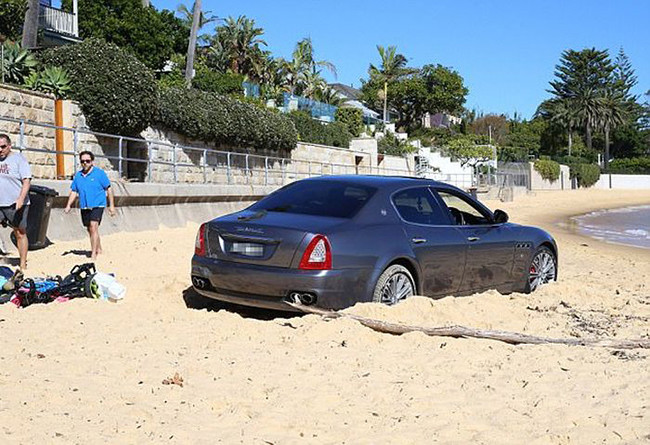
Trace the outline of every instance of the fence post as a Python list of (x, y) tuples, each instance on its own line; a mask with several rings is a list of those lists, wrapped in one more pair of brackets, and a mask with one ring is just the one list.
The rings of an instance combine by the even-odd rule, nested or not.
[(73, 130), (73, 168), (75, 172), (78, 170), (78, 161), (77, 157), (78, 149), (78, 133), (76, 128), (74, 129)]
[(120, 178), (124, 177), (123, 176), (123, 138), (124, 137), (120, 136), (118, 142), (118, 173)]
[(285, 158), (282, 158), (281, 165), (281, 176), (282, 174), (281, 181), (282, 181), (281, 184), (283, 185), (285, 184), (286, 170), (285, 162)]
[(25, 130), (25, 123), (24, 118), (20, 120), (19, 128), (20, 134), (19, 139), (19, 143), (20, 151), (22, 151), (25, 147), (24, 148)]
[(204, 149), (202, 155), (201, 161), (203, 172), (203, 182), (207, 184), (207, 149)]
[(269, 157), (265, 156), (265, 185), (268, 185), (268, 158)]
[(152, 176), (152, 153), (151, 142), (147, 140), (147, 180), (144, 182), (151, 182)]
[(172, 149), (173, 149), (173, 154), (172, 158), (173, 162), (173, 175), (174, 183), (177, 183), (177, 152), (178, 144), (175, 144)]
[(227, 183), (230, 184), (231, 184), (231, 153), (229, 152), (227, 152)]
[(247, 185), (250, 181), (249, 174), (250, 171), (249, 166), (249, 154), (246, 154), (245, 159), (246, 176), (247, 182), (246, 180)]

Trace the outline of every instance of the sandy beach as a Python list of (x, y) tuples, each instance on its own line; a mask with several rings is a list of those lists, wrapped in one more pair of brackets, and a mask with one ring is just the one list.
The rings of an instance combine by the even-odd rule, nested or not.
[[(190, 290), (189, 269), (197, 226), (104, 236), (105, 255), (97, 262), (99, 271), (114, 272), (129, 292), (120, 304), (84, 299), (18, 309), (8, 304), (0, 306), (0, 417), (0, 443), (219, 443), (268, 444), (307, 443), (341, 444), (372, 443), (531, 444), (650, 443), (650, 350), (629, 350), (551, 345), (513, 345), (487, 340), (430, 337), (417, 333), (395, 336), (377, 333), (350, 320), (325, 321), (316, 315), (279, 317), (273, 313), (213, 305), (203, 310)], [(580, 190), (560, 192), (536, 192), (509, 203), (487, 202), (488, 207), (505, 209), (513, 222), (540, 226), (555, 235), (559, 246), (559, 280), (532, 295), (487, 293), (469, 297), (434, 300), (417, 296), (392, 308), (368, 303), (348, 309), (355, 314), (425, 326), (459, 325), (521, 332), (534, 335), (573, 338), (650, 338), (650, 250), (605, 243), (573, 232), (568, 217), (596, 210), (650, 203), (649, 191)], [(66, 274), (74, 264), (87, 261), (73, 251), (87, 249), (87, 240), (58, 243), (29, 255), (29, 275)], [(183, 380), (183, 386), (162, 384), (177, 373)]]

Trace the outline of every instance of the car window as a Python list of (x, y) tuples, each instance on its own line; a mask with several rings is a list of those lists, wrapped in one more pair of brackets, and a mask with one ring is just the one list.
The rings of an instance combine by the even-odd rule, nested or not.
[(288, 185), (263, 199), (249, 208), (249, 210), (256, 211), (282, 212), (286, 213), (336, 217), (343, 218), (352, 218), (376, 192), (376, 188), (336, 181), (329, 181), (309, 180), (296, 182)]
[(393, 195), (393, 202), (400, 216), (406, 221), (414, 223), (432, 225), (448, 225), (449, 221), (427, 187), (421, 187), (419, 188), (413, 188), (401, 191)]
[(492, 224), (488, 216), (483, 214), (474, 204), (460, 196), (455, 195), (446, 191), (438, 190), (436, 191), (449, 210), (455, 223), (459, 225), (481, 225)]

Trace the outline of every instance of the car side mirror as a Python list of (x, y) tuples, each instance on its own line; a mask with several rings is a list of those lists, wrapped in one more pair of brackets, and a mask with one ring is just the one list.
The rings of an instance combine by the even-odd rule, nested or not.
[(505, 211), (498, 209), (494, 211), (494, 222), (497, 224), (502, 224), (508, 222), (509, 218), (508, 214)]

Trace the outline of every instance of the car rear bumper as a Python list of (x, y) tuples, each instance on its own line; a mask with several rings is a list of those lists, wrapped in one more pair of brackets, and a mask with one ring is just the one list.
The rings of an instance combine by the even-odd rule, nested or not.
[(195, 255), (192, 260), (192, 284), (196, 291), (207, 297), (236, 304), (281, 310), (296, 310), (286, 303), (291, 293), (309, 293), (316, 296), (315, 306), (328, 309), (338, 309), (348, 307), (360, 301), (370, 301), (369, 280), (372, 274), (372, 269), (308, 270), (291, 269), (225, 261)]

